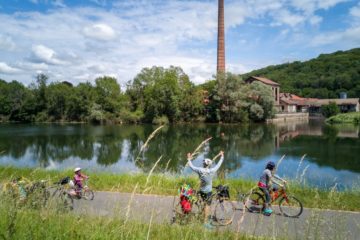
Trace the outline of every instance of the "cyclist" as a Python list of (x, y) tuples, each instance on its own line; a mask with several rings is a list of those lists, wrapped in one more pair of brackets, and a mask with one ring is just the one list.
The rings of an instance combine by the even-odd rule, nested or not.
[(85, 180), (89, 178), (89, 177), (81, 173), (81, 168), (78, 167), (74, 169), (74, 174), (75, 172), (74, 178), (74, 182), (76, 194), (79, 197), (81, 197), (81, 193), (83, 186), (83, 180)]
[(273, 212), (271, 208), (270, 207), (271, 196), (270, 195), (270, 190), (272, 187), (273, 191), (277, 191), (278, 190), (276, 186), (276, 185), (271, 186), (271, 183), (276, 183), (274, 184), (281, 185), (275, 180), (279, 180), (286, 184), (286, 181), (278, 176), (274, 174), (276, 167), (275, 163), (271, 161), (269, 161), (266, 165), (265, 169), (260, 177), (258, 184), (259, 187), (264, 194), (265, 196), (265, 208), (263, 212), (265, 215), (269, 215)]
[(203, 161), (203, 167), (195, 167), (192, 163), (191, 158), (192, 160), (192, 154), (190, 153), (187, 154), (188, 163), (191, 169), (199, 175), (200, 181), (200, 195), (202, 199), (205, 203), (204, 213), (205, 215), (205, 224), (206, 228), (212, 226), (208, 223), (210, 210), (212, 191), (212, 181), (213, 177), (222, 164), (224, 157), (224, 153), (225, 152), (221, 151), (220, 152), (221, 157), (218, 163), (213, 167), (211, 167), (212, 165), (212, 160), (207, 158), (206, 157)]

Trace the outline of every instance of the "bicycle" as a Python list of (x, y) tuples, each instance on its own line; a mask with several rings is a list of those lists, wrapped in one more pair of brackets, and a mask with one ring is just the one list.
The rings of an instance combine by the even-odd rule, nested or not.
[(38, 208), (45, 207), (49, 198), (50, 194), (46, 187), (46, 180), (42, 180), (33, 182), (23, 177), (18, 178), (14, 179), (7, 183), (3, 187), (3, 192), (12, 198), (18, 200), (21, 205), (26, 204), (32, 207)]
[[(272, 187), (270, 191), (271, 201), (271, 205), (277, 201), (279, 203), (279, 207), (281, 214), (287, 217), (291, 217), (295, 218), (300, 216), (303, 211), (303, 206), (300, 200), (293, 196), (287, 194), (286, 188), (286, 184), (282, 185), (278, 184), (280, 188), (275, 192)], [(254, 190), (249, 194), (242, 197), (243, 199), (238, 199), (238, 201), (242, 200), (245, 207), (249, 212), (262, 212), (265, 207), (265, 195), (259, 187), (258, 189)]]
[[(213, 188), (216, 190), (209, 198), (212, 202), (211, 224), (215, 226), (225, 226), (231, 224), (233, 220), (235, 212), (235, 207), (233, 203), (229, 199), (230, 197), (228, 187), (223, 185), (219, 185)], [(196, 219), (203, 219), (205, 205), (207, 201), (207, 198), (204, 202), (198, 191), (195, 196), (191, 201), (192, 208), (190, 212), (186, 213), (184, 212), (180, 201), (176, 202), (174, 197), (174, 203), (172, 223), (175, 223), (177, 219), (182, 223), (185, 223), (191, 220)]]
[(70, 177), (66, 177), (53, 184), (55, 185), (48, 188), (49, 189), (55, 189), (52, 194), (52, 197), (56, 199), (60, 199), (62, 207), (64, 207), (64, 210), (73, 210), (74, 201), (71, 193), (66, 187), (66, 185), (68, 185), (70, 181)]
[(88, 186), (88, 179), (86, 179), (84, 183), (84, 184), (83, 188), (79, 189), (77, 189), (75, 190), (79, 198), (82, 198), (86, 200), (93, 200), (94, 198), (94, 193)]

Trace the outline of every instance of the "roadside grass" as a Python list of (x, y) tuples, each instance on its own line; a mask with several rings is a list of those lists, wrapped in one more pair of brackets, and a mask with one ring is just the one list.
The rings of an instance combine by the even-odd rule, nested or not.
[(208, 231), (200, 224), (193, 224), (184, 226), (152, 223), (151, 219), (148, 223), (142, 223), (134, 221), (126, 221), (118, 217), (97, 217), (86, 215), (80, 215), (70, 212), (59, 212), (53, 207), (44, 207), (40, 209), (33, 209), (27, 205), (20, 205), (9, 196), (5, 194), (1, 194), (0, 211), (0, 239), (15, 239), (19, 240), (26, 239), (40, 239), (44, 240), (63, 239), (137, 239), (158, 239), (156, 240), (181, 239), (187, 240), (196, 239), (205, 239), (209, 240), (216, 239), (236, 239), (240, 240), (261, 239), (266, 238), (258, 238), (226, 230), (216, 231)]
[[(136, 193), (166, 195), (178, 195), (178, 189), (182, 184), (187, 183), (194, 188), (198, 189), (199, 180), (197, 176), (185, 177), (181, 177), (169, 174), (153, 174), (149, 176), (145, 174), (120, 174), (86, 172), (90, 177), (89, 185), (93, 190), (104, 191), (125, 192), (132, 193), (136, 186)], [(360, 211), (359, 198), (360, 200), (360, 187), (356, 187), (343, 191), (337, 191), (336, 189), (328, 190), (324, 190), (302, 185), (296, 182), (289, 182), (288, 193), (297, 197), (303, 203), (304, 207), (313, 208), (339, 210)], [(73, 177), (72, 170), (60, 171), (49, 171), (41, 169), (16, 168), (12, 167), (0, 167), (0, 182), (3, 184), (17, 177), (24, 177), (32, 181), (41, 180), (47, 180), (50, 184), (66, 176)], [(256, 181), (241, 179), (229, 179), (225, 180), (217, 179), (213, 181), (215, 186), (218, 184), (225, 184), (229, 186), (232, 200), (236, 200), (238, 191), (244, 194), (250, 192), (252, 188), (256, 187)]]

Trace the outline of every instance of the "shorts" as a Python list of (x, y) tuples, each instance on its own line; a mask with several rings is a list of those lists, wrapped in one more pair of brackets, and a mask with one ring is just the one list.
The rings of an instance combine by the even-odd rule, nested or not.
[(199, 192), (202, 199), (206, 204), (206, 205), (210, 206), (212, 201), (212, 192), (208, 192), (206, 193), (201, 191)]

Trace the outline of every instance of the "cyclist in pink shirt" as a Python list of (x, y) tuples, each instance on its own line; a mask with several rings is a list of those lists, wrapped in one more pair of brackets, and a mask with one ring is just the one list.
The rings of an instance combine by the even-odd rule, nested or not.
[(75, 190), (78, 196), (79, 195), (81, 194), (81, 191), (83, 187), (83, 182), (82, 184), (83, 180), (85, 180), (89, 178), (89, 177), (81, 173), (81, 168), (78, 167), (74, 169), (75, 174), (74, 176), (74, 180)]

